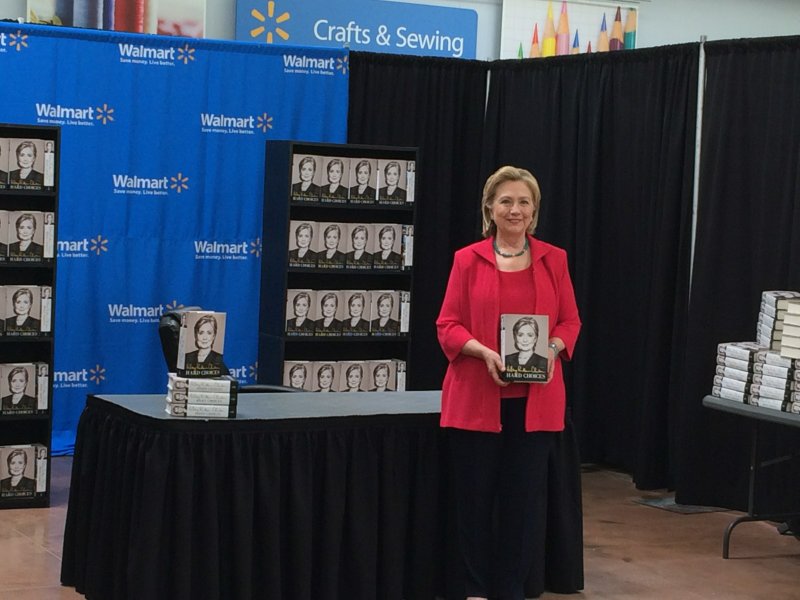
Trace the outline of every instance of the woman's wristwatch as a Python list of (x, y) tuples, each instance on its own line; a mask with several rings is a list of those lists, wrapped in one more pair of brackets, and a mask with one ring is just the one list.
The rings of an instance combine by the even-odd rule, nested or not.
[(551, 341), (548, 345), (549, 349), (550, 348), (554, 351), (554, 355), (557, 357), (560, 353), (560, 349), (557, 343)]

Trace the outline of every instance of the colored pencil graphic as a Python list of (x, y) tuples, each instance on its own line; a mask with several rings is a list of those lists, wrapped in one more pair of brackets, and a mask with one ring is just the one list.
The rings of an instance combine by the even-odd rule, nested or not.
[(520, 42), (517, 55), (517, 58), (522, 59), (524, 58), (523, 47), (521, 42)]
[(612, 28), (609, 44), (609, 49), (612, 51), (621, 50), (625, 48), (622, 30), (621, 9), (618, 5)]
[(633, 9), (629, 9), (626, 17), (626, 21), (624, 31), (624, 41), (625, 49), (635, 49), (637, 22), (637, 11)]
[(578, 31), (576, 28), (571, 51), (571, 54), (579, 54), (580, 52), (580, 45)]
[(556, 35), (553, 18), (552, 2), (548, 2), (547, 18), (546, 21), (543, 35), (542, 48), (542, 56), (545, 57), (555, 56), (556, 52)]
[(586, 53), (588, 54), (592, 53), (592, 48), (591, 41), (589, 41), (587, 46), (587, 50)]
[(597, 52), (605, 52), (609, 51), (609, 40), (607, 30), (606, 17), (604, 12), (600, 33), (598, 38), (597, 47)]
[(529, 53), (529, 58), (537, 58), (541, 56), (538, 35), (538, 23), (535, 23), (533, 33), (532, 40)]
[(556, 37), (556, 55), (566, 55), (570, 53), (569, 34), (569, 27), (567, 11), (567, 4), (566, 0), (562, 0), (561, 13), (559, 19), (558, 27)]

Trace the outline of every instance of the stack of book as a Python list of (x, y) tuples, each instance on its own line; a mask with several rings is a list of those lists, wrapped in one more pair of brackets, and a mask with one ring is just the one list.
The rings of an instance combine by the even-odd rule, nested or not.
[(783, 318), (783, 328), (780, 349), (780, 355), (785, 358), (790, 359), (796, 359), (800, 358), (800, 299), (789, 299), (786, 305), (786, 313)]
[(173, 416), (207, 418), (235, 418), (237, 413), (238, 393), (238, 381), (230, 376), (224, 376), (213, 378), (197, 378), (181, 377), (174, 373), (170, 373), (168, 377), (168, 389), (166, 399), (166, 412)]
[(716, 372), (714, 378), (712, 390), (712, 395), (748, 404), (754, 370), (753, 365), (758, 354), (767, 350), (767, 348), (754, 342), (730, 342), (718, 344)]
[(779, 350), (784, 328), (784, 319), (789, 301), (793, 299), (800, 299), (800, 292), (780, 290), (763, 291), (758, 318), (757, 331), (757, 342), (774, 350)]

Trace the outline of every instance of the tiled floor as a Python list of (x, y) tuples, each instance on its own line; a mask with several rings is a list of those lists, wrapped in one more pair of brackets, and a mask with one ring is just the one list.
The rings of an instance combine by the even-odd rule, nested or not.
[[(721, 541), (724, 528), (739, 513), (719, 512), (685, 515), (638, 504), (636, 499), (659, 494), (638, 492), (632, 485), (629, 476), (612, 471), (588, 470), (583, 475), (586, 590), (577, 598), (627, 600), (733, 600), (756, 599), (785, 600), (800, 599), (797, 573), (800, 568), (800, 543), (792, 537), (778, 535), (773, 524), (765, 523), (745, 523), (736, 528), (731, 541), (731, 560), (721, 559)], [(59, 586), (60, 562), (71, 462), (70, 458), (57, 458), (53, 460), (51, 509), (0, 510), (0, 600), (66, 600), (84, 598), (73, 590)], [(552, 600), (561, 596), (546, 593), (542, 598)]]

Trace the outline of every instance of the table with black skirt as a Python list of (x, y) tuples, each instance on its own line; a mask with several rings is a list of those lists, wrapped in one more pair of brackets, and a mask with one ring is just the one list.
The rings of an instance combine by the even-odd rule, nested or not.
[[(458, 598), (459, 577), (445, 431), (439, 428), (439, 392), (286, 394), (240, 394), (237, 419), (189, 419), (166, 416), (164, 395), (89, 396), (78, 426), (64, 541), (61, 580), (91, 600), (148, 599), (384, 600)], [(544, 556), (538, 556), (526, 592), (536, 596), (546, 589), (565, 593), (583, 588), (580, 475), (574, 439), (569, 425), (550, 461), (548, 509), (541, 508)]]

